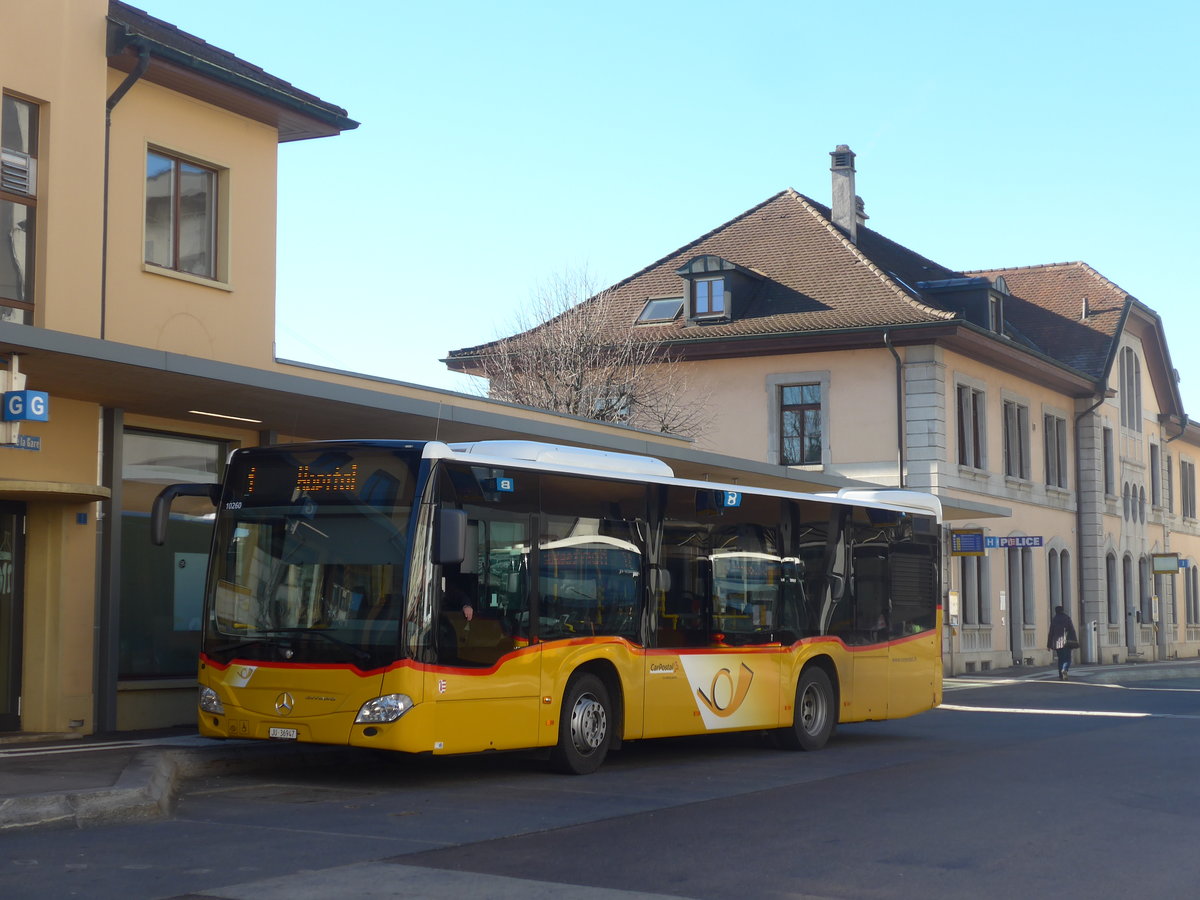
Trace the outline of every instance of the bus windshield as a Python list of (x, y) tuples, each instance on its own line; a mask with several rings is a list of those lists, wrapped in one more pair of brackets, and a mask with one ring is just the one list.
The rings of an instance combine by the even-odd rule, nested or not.
[(370, 445), (312, 446), (291, 450), (286, 447), (235, 454), (217, 521), (203, 651), (218, 664), (234, 659), (320, 663), (348, 663), (365, 670), (385, 665), (396, 657), (403, 606), (404, 565), (420, 450), (396, 450)]

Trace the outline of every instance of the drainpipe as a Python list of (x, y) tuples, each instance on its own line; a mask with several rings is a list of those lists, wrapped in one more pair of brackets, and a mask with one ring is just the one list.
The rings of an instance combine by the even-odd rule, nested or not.
[(110, 142), (112, 111), (134, 84), (146, 73), (150, 60), (149, 48), (141, 39), (135, 38), (125, 46), (137, 47), (138, 59), (136, 65), (107, 100), (106, 105), (104, 153), (103, 168), (102, 259), (100, 306), (100, 338), (105, 339), (106, 333), (107, 263), (108, 259)]
[(903, 382), (903, 375), (902, 362), (891, 342), (889, 332), (885, 331), (883, 335), (883, 343), (895, 359), (896, 375), (895, 379), (896, 401), (896, 418), (898, 465), (899, 471), (898, 486), (903, 489), (906, 485), (906, 457), (904, 435)]
[[(95, 626), (96, 640), (94, 666), (95, 693), (93, 714), (96, 731), (102, 733), (115, 731), (117, 726), (116, 702), (119, 659), (118, 645), (120, 593), (119, 582), (121, 493), (123, 410), (106, 407), (103, 412), (101, 449), (104, 484), (110, 487), (112, 494), (102, 505), (98, 529), (99, 557), (99, 584)], [(149, 48), (144, 42), (126, 32), (122, 38), (138, 50), (138, 61), (133, 69), (107, 100), (106, 105), (103, 174), (101, 283), (100, 290), (100, 339), (106, 338), (106, 314), (109, 208), (110, 137), (112, 110), (146, 71), (150, 62)], [(114, 42), (110, 39), (109, 55), (114, 55)]]

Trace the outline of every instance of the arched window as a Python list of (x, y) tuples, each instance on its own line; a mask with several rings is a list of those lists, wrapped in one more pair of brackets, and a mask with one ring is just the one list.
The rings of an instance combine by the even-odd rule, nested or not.
[(989, 595), (988, 584), (988, 556), (980, 557), (960, 557), (960, 598), (964, 625), (985, 625), (991, 622), (990, 609), (987, 600)]
[(1138, 566), (1140, 607), (1142, 623), (1147, 624), (1153, 621), (1152, 612), (1151, 585), (1149, 560), (1145, 555), (1139, 558)]
[(1059, 555), (1061, 580), (1060, 595), (1060, 601), (1069, 614), (1072, 607), (1072, 593), (1071, 589), (1072, 581), (1072, 576), (1069, 551), (1063, 550)]
[(1137, 609), (1136, 602), (1132, 555), (1126, 554), (1122, 561), (1122, 581), (1124, 610), (1127, 616), (1132, 614)]
[(1036, 577), (1033, 566), (1033, 551), (1028, 548), (1022, 548), (1017, 551), (1020, 555), (1020, 565), (1022, 576), (1022, 583), (1021, 588), (1023, 604), (1022, 610), (1024, 627), (1033, 627), (1036, 622), (1036, 608), (1035, 581)]
[(1061, 593), (1061, 582), (1060, 555), (1058, 551), (1052, 549), (1047, 553), (1048, 595), (1051, 615), (1056, 607), (1063, 604)]
[(1122, 425), (1132, 430), (1140, 432), (1142, 428), (1141, 389), (1141, 381), (1140, 362), (1135, 351), (1131, 348), (1125, 348), (1120, 355), (1120, 385), (1119, 389)]
[(1200, 625), (1200, 573), (1197, 569), (1194, 561), (1189, 560), (1189, 566), (1187, 575), (1185, 577), (1190, 585), (1189, 623)]
[(1106, 558), (1107, 619), (1109, 624), (1119, 624), (1121, 620), (1121, 609), (1119, 591), (1117, 561), (1115, 554), (1110, 552)]

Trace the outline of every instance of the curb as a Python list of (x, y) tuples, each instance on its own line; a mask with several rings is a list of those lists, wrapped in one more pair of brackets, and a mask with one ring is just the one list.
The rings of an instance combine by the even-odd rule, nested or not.
[(166, 813), (176, 782), (176, 765), (166, 754), (142, 750), (126, 767), (112, 787), (13, 797), (0, 801), (0, 833), (34, 827), (82, 827), (98, 824), (137, 821), (156, 818)]
[(255, 742), (249, 745), (219, 746), (214, 750), (176, 749), (166, 748), (139, 751), (111, 787), (12, 797), (0, 799), (0, 834), (31, 828), (86, 827), (157, 819), (170, 814), (179, 786), (184, 780), (209, 775), (245, 773), (270, 767), (272, 771), (336, 763), (354, 751), (343, 747), (315, 745), (274, 745)]

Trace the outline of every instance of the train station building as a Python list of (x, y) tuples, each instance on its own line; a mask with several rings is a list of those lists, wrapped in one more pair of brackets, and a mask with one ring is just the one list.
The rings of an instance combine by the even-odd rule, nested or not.
[[(952, 516), (943, 577), (948, 623), (942, 652), (948, 672), (1051, 664), (1045, 636), (1056, 606), (1066, 607), (1081, 630), (1082, 659), (1106, 664), (1200, 655), (1200, 524), (1196, 510), (1196, 465), (1200, 455), (1200, 426), (1186, 416), (1164, 324), (1154, 310), (1083, 261), (964, 272), (941, 264), (866, 226), (865, 204), (856, 191), (857, 156), (844, 144), (829, 153), (829, 204), (786, 189), (623, 279), (593, 299), (604, 315), (581, 309), (576, 314), (661, 349), (697, 393), (709, 396), (713, 420), (701, 439), (708, 449), (784, 469), (933, 492), (947, 505), (968, 502), (999, 505), (1011, 516)], [(512, 336), (494, 344), (451, 352), (450, 367), (474, 373)]]
[[(1159, 317), (1087, 266), (905, 276), (906, 251), (794, 192), (785, 192), (616, 286), (629, 326), (686, 350), (680, 362), (710, 388), (715, 416), (712, 432), (693, 440), (279, 359), (274, 352), (277, 158), (290, 141), (332, 139), (358, 125), (344, 109), (118, 0), (44, 0), (8, 10), (0, 57), (2, 176), (0, 180), (0, 378), (7, 414), (0, 436), (0, 732), (88, 733), (180, 724), (193, 718), (199, 610), (211, 506), (176, 504), (180, 523), (164, 548), (148, 542), (149, 505), (165, 483), (219, 480), (230, 450), (267, 443), (357, 437), (460, 441), (518, 437), (659, 457), (681, 476), (813, 492), (866, 483), (926, 489), (940, 497), (951, 529), (980, 538), (980, 552), (948, 559), (944, 587), (958, 621), (945, 637), (948, 672), (1042, 662), (1041, 635), (1052, 603), (1064, 602), (1083, 626), (1094, 622), (1093, 662), (1200, 653), (1200, 600), (1194, 565), (1167, 574), (1162, 560), (1200, 561), (1194, 477), (1200, 431), (1184, 414)], [(787, 264), (762, 253), (767, 219), (800, 229)], [(810, 328), (802, 314), (836, 307), (832, 295), (845, 296), (848, 319)], [(1055, 349), (1073, 341), (1090, 353), (1070, 361)], [(789, 305), (790, 324), (763, 314)]]

